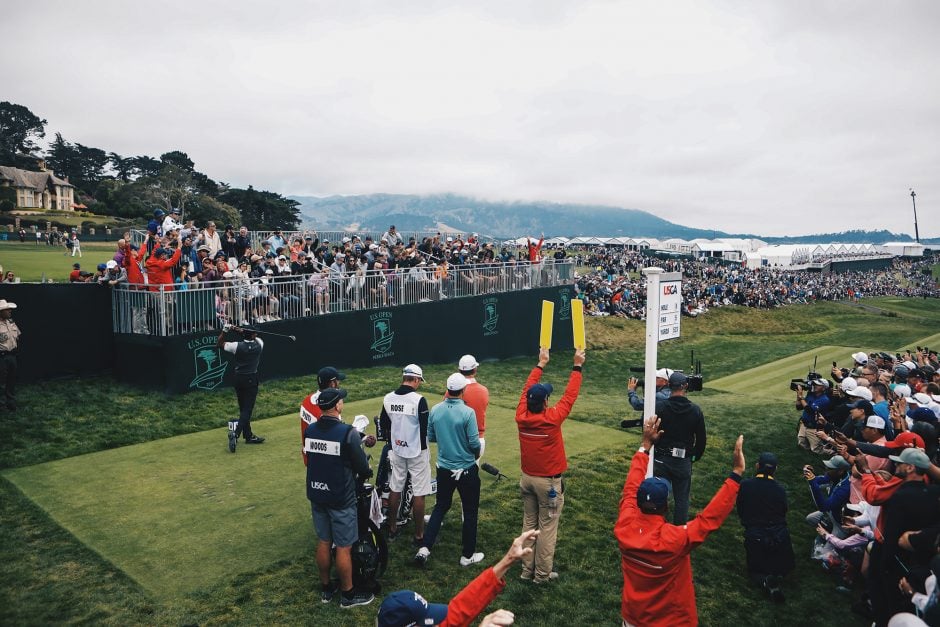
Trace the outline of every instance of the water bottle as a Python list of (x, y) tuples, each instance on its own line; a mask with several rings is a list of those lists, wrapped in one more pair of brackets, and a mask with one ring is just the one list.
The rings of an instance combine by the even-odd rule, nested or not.
[(548, 493), (548, 499), (549, 517), (553, 518), (556, 516), (557, 500), (557, 492), (552, 484)]

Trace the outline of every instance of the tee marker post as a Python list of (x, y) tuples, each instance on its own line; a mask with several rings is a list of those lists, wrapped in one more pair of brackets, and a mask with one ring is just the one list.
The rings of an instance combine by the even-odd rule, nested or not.
[(585, 327), (583, 309), (583, 301), (579, 299), (575, 299), (571, 301), (572, 323), (574, 346), (575, 350), (585, 350), (586, 346)]
[(539, 345), (540, 349), (551, 349), (553, 327), (554, 311), (554, 302), (543, 300), (542, 305), (540, 336)]

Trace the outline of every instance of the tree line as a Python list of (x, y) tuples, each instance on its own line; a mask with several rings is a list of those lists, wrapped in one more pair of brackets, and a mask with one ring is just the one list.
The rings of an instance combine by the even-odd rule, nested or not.
[(217, 182), (196, 169), (194, 161), (183, 151), (175, 150), (164, 153), (157, 158), (145, 155), (127, 156), (67, 140), (58, 132), (45, 152), (41, 152), (40, 140), (45, 139), (47, 122), (24, 106), (4, 101), (0, 103), (0, 164), (35, 171), (39, 169), (39, 159), (44, 160), (47, 168), (61, 178), (67, 178), (76, 189), (76, 202), (83, 202), (96, 214), (133, 218), (146, 218), (158, 207), (167, 211), (175, 207), (182, 211), (184, 220), (194, 220), (198, 226), (212, 220), (219, 224), (246, 225), (250, 230), (293, 229), (300, 223), (299, 203), (273, 192), (258, 190), (249, 185), (247, 189), (234, 188), (223, 182)]

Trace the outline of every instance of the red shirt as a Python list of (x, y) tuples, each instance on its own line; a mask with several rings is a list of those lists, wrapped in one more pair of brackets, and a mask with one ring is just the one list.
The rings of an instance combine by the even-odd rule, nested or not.
[(621, 563), (624, 582), (622, 596), (621, 617), (632, 625), (672, 627), (698, 624), (690, 556), (690, 552), (704, 541), (711, 532), (717, 530), (734, 507), (740, 486), (739, 482), (729, 477), (702, 512), (684, 526), (668, 524), (663, 516), (643, 513), (637, 503), (637, 491), (646, 474), (649, 457), (647, 453), (637, 452), (633, 458), (622, 494), (619, 515), (614, 531), (621, 553)]
[(303, 399), (300, 409), (300, 423), (301, 433), (302, 453), (304, 465), (307, 466), (308, 461), (306, 452), (303, 451), (304, 443), (304, 434), (307, 426), (317, 421), (322, 415), (322, 411), (317, 404), (317, 400), (320, 394), (319, 390)]
[(497, 579), (492, 567), (485, 570), (456, 595), (448, 604), (447, 618), (441, 623), (439, 627), (468, 627), (474, 620), (504, 588), (506, 584), (505, 579)]
[(568, 416), (577, 398), (582, 380), (582, 373), (578, 370), (572, 370), (568, 383), (561, 399), (555, 406), (549, 407), (540, 413), (528, 412), (526, 396), (527, 390), (541, 379), (542, 368), (536, 367), (531, 372), (524, 386), (516, 414), (516, 421), (519, 432), (522, 471), (531, 476), (548, 477), (563, 473), (568, 468), (561, 428), (561, 424)]
[(127, 273), (128, 283), (133, 284), (140, 284), (144, 283), (143, 274), (140, 266), (141, 252), (129, 248), (125, 253), (123, 263)]
[(155, 256), (149, 257), (146, 262), (149, 286), (150, 291), (160, 291), (160, 285), (168, 285), (172, 287), (173, 283), (172, 268), (176, 266), (181, 254), (181, 248), (177, 248), (172, 256), (166, 260), (162, 260)]
[(480, 438), (484, 438), (486, 413), (489, 401), (489, 392), (487, 387), (475, 381), (475, 379), (468, 377), (472, 381), (465, 387), (462, 398), (465, 404), (475, 412), (479, 435)]

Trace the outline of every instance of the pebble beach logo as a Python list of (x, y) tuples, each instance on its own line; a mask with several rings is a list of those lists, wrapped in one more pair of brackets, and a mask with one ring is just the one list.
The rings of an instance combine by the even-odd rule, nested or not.
[(372, 323), (373, 341), (370, 347), (373, 352), (372, 359), (379, 359), (395, 355), (391, 350), (395, 333), (392, 327), (392, 318), (393, 314), (390, 312), (380, 312), (369, 316)]
[(570, 294), (567, 289), (559, 290), (559, 301), (558, 320), (570, 320), (571, 310)]
[(484, 318), (482, 326), (483, 328), (483, 336), (489, 336), (498, 334), (497, 328), (499, 319), (498, 308), (498, 299), (494, 297), (485, 299), (483, 304)]
[(229, 363), (222, 359), (216, 344), (217, 339), (211, 335), (190, 341), (186, 347), (192, 351), (195, 369), (195, 375), (189, 387), (207, 390), (211, 390), (221, 384)]

